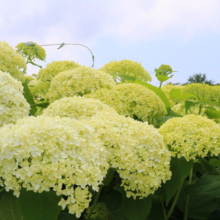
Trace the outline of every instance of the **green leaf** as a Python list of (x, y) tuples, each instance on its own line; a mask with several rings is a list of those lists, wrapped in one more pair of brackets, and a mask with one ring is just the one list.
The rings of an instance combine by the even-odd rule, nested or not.
[[(190, 196), (189, 201), (188, 212), (188, 216), (191, 218), (204, 220), (208, 218), (212, 212), (216, 209), (217, 205), (216, 201), (214, 198), (207, 195), (201, 196), (201, 195), (199, 196)], [(177, 203), (178, 208), (184, 213), (185, 212), (186, 200), (186, 195), (182, 195), (179, 199)]]
[(172, 157), (171, 160), (171, 167), (170, 167), (172, 174), (171, 179), (166, 182), (165, 185), (165, 189), (167, 197), (166, 198), (166, 204), (168, 204), (170, 200), (174, 195), (180, 186), (181, 182), (187, 177), (188, 177), (193, 166), (193, 160), (187, 161), (186, 160), (184, 157), (179, 158), (175, 157)]
[(204, 176), (203, 176), (194, 184), (188, 186), (184, 191), (187, 194), (198, 196), (211, 196), (216, 198), (220, 197), (220, 175), (206, 175)]
[(104, 186), (108, 186), (111, 182), (113, 178), (115, 173), (115, 169), (111, 168), (110, 169), (109, 168), (106, 176), (103, 181)]
[(199, 103), (190, 101), (185, 101), (185, 111), (187, 115), (188, 110), (193, 106), (197, 105)]
[(5, 191), (1, 193), (2, 195), (0, 201), (0, 220), (21, 220), (23, 219), (18, 206), (18, 199), (14, 196), (12, 191), (7, 192)]
[(205, 172), (206, 171), (211, 172), (215, 170), (215, 166), (214, 168), (207, 160), (203, 158), (199, 158), (199, 160), (201, 164), (201, 165)]
[(220, 117), (220, 111), (218, 111), (213, 109), (209, 109), (205, 111), (205, 115), (206, 114), (208, 118), (213, 119), (219, 119)]
[(173, 111), (172, 109), (168, 108), (167, 111), (167, 116), (179, 117), (183, 117), (183, 116)]
[(31, 105), (32, 106), (40, 107), (43, 108), (47, 108), (50, 104), (51, 103), (43, 102), (41, 103), (39, 103)]
[(173, 75), (169, 76), (162, 75), (158, 75), (156, 74), (157, 79), (162, 82), (163, 82), (173, 77)]
[(193, 94), (189, 93), (183, 93), (183, 90), (181, 89), (173, 89), (171, 90), (169, 95), (171, 99), (186, 99), (195, 98), (195, 96)]
[(22, 83), (24, 89), (23, 90), (23, 94), (25, 98), (30, 105), (31, 109), (30, 107), (30, 115), (35, 115), (35, 114), (37, 110), (36, 106), (34, 106), (35, 104), (33, 97), (31, 94), (29, 89), (28, 86), (27, 82), (25, 81), (26, 82)]
[(58, 220), (77, 220), (79, 219), (75, 217), (77, 216), (67, 213), (69, 212), (63, 211), (61, 211), (57, 219)]
[(43, 60), (42, 56), (39, 54), (38, 49), (39, 48), (35, 47), (36, 54), (39, 59), (42, 60)]
[(114, 220), (128, 220), (123, 212), (122, 207), (122, 197), (121, 193), (115, 190), (112, 190), (109, 194), (104, 197), (103, 201), (107, 207), (113, 219)]
[(22, 43), (26, 46), (35, 46), (35, 43), (31, 42)]
[(61, 196), (57, 196), (55, 192), (50, 191), (48, 192), (36, 193), (32, 191), (27, 191), (23, 188), (20, 195), (18, 199), (18, 203), (22, 214), (24, 218), (24, 220), (57, 220), (57, 218), (61, 210), (61, 208), (58, 204), (61, 198)]
[(153, 204), (149, 215), (148, 216), (146, 220), (164, 220), (164, 218), (163, 209), (161, 204)]
[(220, 160), (215, 158), (213, 158), (209, 160), (209, 163), (213, 166), (215, 167), (220, 166)]
[(152, 201), (151, 197), (149, 195), (148, 197), (143, 199), (138, 199), (140, 198), (133, 199), (133, 197), (129, 198), (127, 198), (126, 194), (123, 188), (118, 186), (114, 187), (114, 189), (119, 190), (117, 191), (121, 192), (122, 198), (122, 210), (124, 214), (127, 218), (129, 220), (145, 220), (148, 215), (149, 215), (151, 207)]
[(139, 80), (136, 80), (135, 83), (137, 83), (146, 87), (156, 93), (164, 103), (166, 108), (168, 108), (166, 109), (170, 108), (170, 104), (169, 101), (166, 96), (164, 92), (160, 89), (150, 84), (143, 82)]

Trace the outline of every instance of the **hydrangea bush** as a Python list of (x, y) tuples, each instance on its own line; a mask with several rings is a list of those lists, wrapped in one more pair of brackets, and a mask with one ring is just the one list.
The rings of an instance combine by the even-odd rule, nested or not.
[[(187, 220), (198, 219), (211, 220), (218, 219), (220, 214), (219, 208), (220, 156), (220, 125), (214, 122), (220, 119), (219, 102), (219, 87), (199, 84), (180, 86), (166, 85), (161, 88), (162, 83), (170, 78), (172, 68), (168, 65), (161, 65), (161, 69), (155, 69), (156, 76), (160, 82), (159, 89), (147, 83), (151, 78), (149, 74), (139, 63), (127, 60), (110, 62), (99, 70), (79, 65), (73, 61), (56, 61), (49, 64), (37, 74), (31, 75), (37, 78), (22, 76), (26, 68), (24, 58), (32, 62), (35, 55), (40, 58), (43, 52), (37, 43), (28, 43), (19, 44), (21, 56), (5, 42), (0, 42), (0, 181), (0, 219), (51, 220), (75, 219), (130, 220), (163, 220), (180, 219)], [(17, 79), (25, 81), (22, 85)], [(34, 46), (39, 49), (31, 50)]]

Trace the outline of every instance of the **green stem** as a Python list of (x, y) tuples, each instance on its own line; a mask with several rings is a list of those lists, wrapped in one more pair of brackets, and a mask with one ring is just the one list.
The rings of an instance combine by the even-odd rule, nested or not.
[(159, 90), (160, 88), (161, 90), (162, 83), (164, 82), (160, 82)]
[(87, 219), (91, 219), (90, 218), (94, 210), (99, 198), (101, 192), (103, 187), (103, 186), (104, 185), (100, 186), (100, 188), (97, 194), (96, 195), (90, 210), (88, 215), (87, 218)]
[(160, 198), (163, 210), (164, 215), (164, 219), (166, 219), (166, 212), (164, 206), (164, 204), (161, 196)]
[(170, 217), (176, 204), (180, 194), (184, 181), (184, 179), (181, 183), (181, 184), (177, 192), (172, 205), (167, 215), (166, 220), (168, 220)]
[[(189, 203), (190, 195), (187, 195), (186, 200), (186, 206), (184, 216), (184, 220), (187, 220), (188, 216), (188, 211)], [(191, 169), (190, 176), (189, 175), (189, 180), (188, 184), (191, 185), (192, 181), (193, 169)]]

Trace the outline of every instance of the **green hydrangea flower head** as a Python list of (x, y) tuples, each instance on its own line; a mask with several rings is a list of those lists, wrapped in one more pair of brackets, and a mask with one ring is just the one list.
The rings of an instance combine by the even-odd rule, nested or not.
[(74, 69), (75, 68), (79, 67), (81, 66), (77, 63), (73, 61), (54, 61), (48, 64), (47, 64), (46, 68), (41, 69), (38, 74), (37, 77), (37, 79), (40, 79), (42, 81), (51, 81), (55, 76), (61, 72)]
[(83, 119), (84, 122), (95, 128), (97, 133), (110, 154), (109, 159), (110, 166), (116, 169), (122, 179), (122, 185), (126, 192), (127, 197), (146, 197), (155, 191), (159, 186), (160, 188), (162, 182), (165, 182), (170, 179), (171, 175), (170, 168), (170, 163), (171, 155), (168, 149), (164, 144), (163, 139), (157, 130), (157, 129), (147, 123), (144, 123), (119, 115), (112, 114), (108, 112), (103, 111), (89, 119)]
[(164, 117), (167, 111), (165, 106), (161, 99), (152, 91), (146, 87), (138, 84), (132, 83), (123, 83), (116, 86), (111, 90), (101, 89), (96, 91), (86, 96), (86, 97), (98, 99), (115, 109), (118, 113), (118, 114), (122, 115), (143, 121), (148, 121), (149, 118), (156, 117), (158, 120)]
[(116, 61), (112, 61), (104, 65), (100, 70), (104, 71), (112, 75), (115, 81), (125, 82), (126, 80), (121, 76), (120, 75), (135, 77), (137, 79), (142, 81), (147, 82), (151, 81), (151, 77), (148, 71), (146, 71), (142, 65), (140, 63), (125, 59), (126, 60)]
[(28, 83), (29, 83), (34, 80), (36, 79), (34, 78), (33, 77), (29, 75), (25, 75), (23, 78), (25, 82), (26, 81)]
[[(216, 95), (216, 87), (205, 84), (197, 83), (191, 83), (193, 84), (188, 84), (184, 86), (184, 93), (190, 93), (194, 95), (199, 100), (207, 100), (214, 97), (219, 98), (219, 91)], [(217, 97), (215, 96), (218, 95)]]
[(23, 79), (24, 72), (25, 72), (27, 68), (26, 64), (25, 59), (12, 48), (8, 43), (4, 41), (0, 41), (0, 71), (4, 72), (8, 72), (11, 76), (18, 80), (22, 81)]
[(82, 96), (96, 90), (100, 88), (105, 88), (110, 89), (114, 87), (115, 83), (111, 75), (99, 70), (84, 66), (81, 66), (81, 67), (59, 73), (56, 77), (54, 77), (51, 83), (51, 86), (47, 95), (48, 98), (50, 102), (51, 103), (55, 101), (64, 97), (81, 96)]
[(48, 81), (43, 81), (35, 79), (36, 80), (32, 80), (28, 85), (31, 93), (35, 100), (37, 101), (41, 99), (46, 99), (46, 94), (48, 93), (50, 86), (50, 82)]
[(17, 50), (18, 53), (22, 55), (25, 59), (29, 59), (35, 61), (37, 59), (42, 60), (40, 61), (45, 61), (46, 56), (46, 52), (45, 49), (36, 43), (32, 42), (28, 42), (26, 43), (31, 45), (27, 45), (24, 43), (20, 43), (16, 46)]
[(43, 112), (44, 117), (45, 116), (52, 116), (52, 117), (56, 116), (63, 117), (68, 117), (79, 120), (90, 118), (98, 114), (103, 111), (107, 113), (114, 114), (118, 115), (116, 111), (114, 109), (107, 105), (96, 99), (86, 98), (78, 96), (74, 96), (74, 97), (63, 98), (59, 100), (57, 100), (53, 103), (48, 106)]
[(171, 152), (173, 156), (181, 157), (185, 157), (186, 160), (195, 159), (198, 157), (206, 157), (208, 154), (217, 156), (220, 152), (220, 134), (219, 130), (220, 128), (218, 124), (211, 120), (206, 118), (199, 115), (185, 115), (187, 116), (172, 118), (167, 121), (160, 127), (158, 131), (163, 135), (164, 142)]
[(75, 214), (78, 219), (86, 207), (88, 207), (92, 196), (89, 190), (89, 186), (95, 191), (99, 191), (99, 186), (106, 174), (109, 167), (108, 160), (108, 154), (105, 148), (95, 132), (95, 129), (79, 121), (70, 118), (48, 117), (28, 117), (18, 120), (15, 125), (7, 125), (0, 129), (0, 169), (1, 181), (0, 185), (5, 188), (6, 191), (13, 190), (15, 194), (18, 198), (21, 187), (39, 193), (51, 190), (55, 191), (58, 196), (61, 195), (63, 196), (58, 205), (62, 206), (63, 209), (68, 208), (70, 214)]
[(9, 73), (5, 73), (1, 71), (0, 72), (0, 127), (6, 124), (13, 123), (14, 123), (20, 118), (22, 118), (28, 116), (30, 107), (23, 95), (23, 87), (20, 81), (19, 81), (12, 77)]

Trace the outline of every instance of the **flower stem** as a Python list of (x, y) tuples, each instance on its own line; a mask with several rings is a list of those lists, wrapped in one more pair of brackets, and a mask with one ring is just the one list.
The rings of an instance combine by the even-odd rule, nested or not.
[(87, 219), (91, 219), (90, 218), (93, 212), (98, 201), (98, 199), (102, 190), (103, 186), (104, 185), (100, 186), (100, 188), (97, 194), (96, 195), (90, 210), (88, 215), (87, 218)]
[(184, 179), (181, 183), (181, 184), (177, 192), (172, 205), (167, 215), (166, 220), (168, 220), (170, 217), (176, 204), (180, 194), (184, 181)]
[[(187, 220), (188, 216), (188, 209), (189, 203), (190, 195), (187, 195), (186, 200), (186, 206), (184, 216), (184, 220)], [(193, 168), (192, 168), (190, 173), (189, 180), (188, 184), (191, 185), (193, 172)]]

